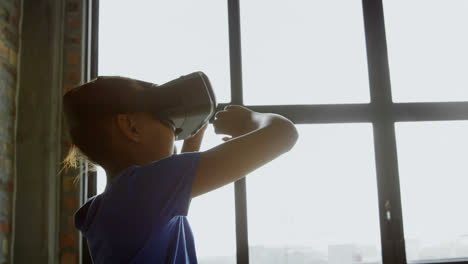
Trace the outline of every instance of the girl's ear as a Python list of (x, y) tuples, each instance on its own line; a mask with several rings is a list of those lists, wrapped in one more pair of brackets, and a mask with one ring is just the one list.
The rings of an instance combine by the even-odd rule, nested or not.
[(127, 139), (133, 142), (139, 142), (140, 140), (140, 135), (139, 131), (137, 127), (136, 121), (132, 115), (126, 114), (118, 114), (116, 117), (116, 123), (119, 130)]

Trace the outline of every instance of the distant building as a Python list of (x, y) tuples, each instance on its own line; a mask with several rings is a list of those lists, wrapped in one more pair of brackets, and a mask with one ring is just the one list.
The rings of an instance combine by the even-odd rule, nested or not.
[(354, 260), (355, 246), (351, 244), (346, 244), (342, 245), (330, 245), (328, 248), (328, 263), (331, 264), (351, 264), (355, 263)]
[(419, 260), (420, 258), (421, 244), (419, 240), (410, 238), (405, 240), (406, 254), (407, 260), (410, 261), (415, 260)]

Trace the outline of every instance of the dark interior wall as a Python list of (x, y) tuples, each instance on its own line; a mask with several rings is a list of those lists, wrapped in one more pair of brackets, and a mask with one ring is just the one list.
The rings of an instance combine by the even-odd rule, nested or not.
[(14, 174), (15, 152), (15, 133), (17, 81), (18, 75), (19, 35), (19, 22), (21, 18), (21, 1), (17, 0), (2, 0), (0, 3), (0, 263), (6, 263), (11, 262), (12, 251), (11, 247), (13, 239), (12, 231), (14, 194), (15, 180)]
[(12, 255), (15, 263), (52, 263), (75, 264), (80, 262), (81, 239), (73, 223), (73, 215), (82, 201), (79, 185), (73, 182), (76, 171), (67, 172), (61, 171), (61, 161), (65, 157), (69, 140), (65, 131), (61, 105), (63, 92), (83, 81), (85, 56), (85, 9), (87, 0), (22, 0), (21, 46), (20, 51), (21, 55), (18, 78), (16, 136), (16, 177), (14, 213), (14, 227)]
[(60, 98), (62, 94), (61, 76), (63, 31), (63, 8), (62, 1), (46, 0), (23, 0), (21, 43), (21, 60), (19, 70), (19, 83), (17, 103), (16, 176), (16, 191), (14, 237), (14, 263), (58, 263), (58, 218), (60, 178), (57, 173), (59, 165), (60, 153), (61, 120), (60, 111)]
[[(64, 8), (63, 40), (62, 51), (63, 55), (62, 76), (62, 81), (63, 92), (83, 82), (84, 76), (84, 70), (85, 44), (86, 40), (84, 26), (85, 28), (85, 10), (87, 0), (63, 0)], [(80, 172), (76, 170), (71, 171), (63, 171), (60, 176), (61, 184), (59, 200), (60, 200), (59, 216), (60, 220), (59, 235), (58, 239), (59, 243), (59, 263), (64, 264), (73, 264), (80, 263), (81, 238), (78, 231), (74, 228), (73, 217), (74, 213), (83, 202), (79, 186), (84, 182), (74, 183), (75, 178)], [(62, 127), (62, 160), (66, 156), (70, 140), (64, 124)]]

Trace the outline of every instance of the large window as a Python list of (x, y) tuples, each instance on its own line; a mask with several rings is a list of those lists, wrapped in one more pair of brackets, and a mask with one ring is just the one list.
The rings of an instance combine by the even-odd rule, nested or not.
[[(280, 113), (295, 122), (299, 131), (299, 141), (293, 150), (241, 180), (194, 199), (188, 213), (194, 234), (199, 262), (203, 264), (286, 263), (342, 264), (375, 263), (468, 263), (468, 196), (465, 190), (468, 186), (468, 103), (467, 60), (468, 1), (462, 0), (344, 0), (313, 1), (303, 0), (279, 1), (254, 0), (147, 1), (99, 0), (99, 7), (99, 34), (98, 65), (98, 75), (122, 75), (160, 83), (186, 73), (202, 70), (210, 77), (221, 109), (225, 104), (242, 104), (256, 111)], [(201, 151), (223, 142), (209, 127)], [(100, 168), (96, 176), (98, 193), (105, 189), (105, 175)], [(176, 142), (180, 151), (182, 142)]]

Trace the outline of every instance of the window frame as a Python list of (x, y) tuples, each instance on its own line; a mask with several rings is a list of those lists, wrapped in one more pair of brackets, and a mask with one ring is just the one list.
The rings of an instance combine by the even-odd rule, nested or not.
[[(85, 81), (90, 81), (98, 76), (98, 45), (99, 23), (99, 0), (84, 0), (85, 7), (84, 22), (84, 47), (85, 60), (84, 71), (84, 77)], [(95, 171), (89, 170), (89, 164), (85, 161), (80, 161), (80, 170), (84, 173), (79, 173), (82, 175), (80, 183), (80, 189), (81, 201), (85, 202), (90, 198), (97, 194), (97, 172)], [(86, 264), (93, 264), (92, 259), (88, 247), (87, 241), (80, 233), (79, 240), (79, 263)]]
[[(407, 263), (406, 258), (400, 189), (395, 129), (395, 122), (420, 121), (441, 121), (468, 120), (468, 102), (433, 102), (411, 103), (394, 103), (392, 100), (386, 36), (382, 0), (362, 0), (371, 102), (367, 104), (333, 104), (311, 105), (245, 105), (255, 111), (276, 113), (286, 116), (296, 124), (359, 123), (371, 123), (373, 127), (379, 211), (382, 264)], [(242, 64), (240, 14), (239, 0), (227, 0), (231, 90), (231, 104), (243, 105)], [(237, 259), (238, 264), (249, 264), (247, 204), (245, 178), (234, 183)], [(86, 29), (86, 81), (97, 76), (98, 54), (98, 36), (99, 0), (87, 0)], [(96, 194), (96, 174), (87, 170), (87, 164), (83, 164), (87, 174), (81, 186), (83, 197), (88, 199)], [(416, 264), (468, 264), (468, 259), (427, 261), (410, 261)], [(82, 240), (81, 263), (92, 263), (87, 248), (86, 240)], [(222, 109), (226, 104), (218, 104), (218, 110)]]

